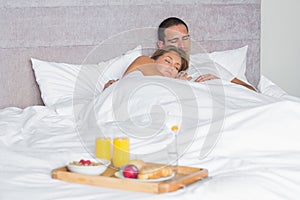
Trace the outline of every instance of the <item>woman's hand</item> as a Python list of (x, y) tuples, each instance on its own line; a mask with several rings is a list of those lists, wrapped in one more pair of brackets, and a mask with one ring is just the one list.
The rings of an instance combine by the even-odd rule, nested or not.
[(215, 79), (219, 79), (220, 78), (216, 76), (211, 74), (204, 74), (206, 75), (202, 75), (198, 77), (195, 81), (196, 82), (202, 82)]
[(110, 86), (115, 82), (119, 80), (120, 79), (115, 79), (117, 80), (109, 80), (104, 86), (103, 90), (104, 90)]
[(176, 79), (185, 80), (187, 80), (189, 81), (193, 78), (189, 76), (188, 75), (185, 71), (184, 71), (180, 71), (182, 72), (179, 72), (176, 78)]

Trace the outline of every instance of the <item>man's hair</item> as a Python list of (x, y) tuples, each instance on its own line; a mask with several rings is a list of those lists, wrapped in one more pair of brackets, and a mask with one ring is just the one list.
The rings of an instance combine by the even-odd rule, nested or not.
[(165, 37), (165, 32), (164, 34), (165, 29), (170, 27), (172, 26), (181, 25), (181, 24), (185, 26), (187, 30), (187, 32), (189, 31), (188, 28), (187, 24), (182, 20), (176, 17), (170, 17), (162, 21), (158, 28), (158, 40), (161, 41), (166, 42), (164, 41)]
[(181, 65), (179, 70), (178, 71), (178, 72), (187, 70), (188, 68), (188, 60), (186, 54), (183, 50), (178, 48), (174, 46), (165, 46), (161, 48), (156, 50), (151, 57), (154, 60), (156, 60), (161, 56), (168, 52), (174, 52), (178, 54), (181, 58)]

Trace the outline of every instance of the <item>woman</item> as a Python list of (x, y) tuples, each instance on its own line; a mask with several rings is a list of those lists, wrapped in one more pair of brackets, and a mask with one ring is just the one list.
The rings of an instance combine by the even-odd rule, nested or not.
[[(186, 73), (178, 73), (188, 69), (188, 60), (186, 59), (186, 55), (184, 51), (180, 49), (173, 46), (166, 46), (162, 48), (155, 51), (151, 57), (145, 56), (139, 56), (136, 60), (132, 62), (123, 75), (123, 77), (134, 71), (139, 71), (145, 76), (163, 76), (173, 78), (177, 78), (183, 80), (190, 80), (192, 77), (188, 77)], [(104, 89), (105, 89), (113, 83), (118, 80), (111, 80), (105, 84)]]
[(188, 62), (186, 58), (186, 55), (184, 51), (173, 46), (167, 46), (162, 48), (155, 51), (151, 57), (143, 56), (138, 57), (132, 64), (128, 67), (123, 76), (124, 76), (133, 71), (139, 70), (140, 71), (146, 76), (158, 75), (173, 78), (177, 78), (178, 73), (187, 69), (188, 67)]

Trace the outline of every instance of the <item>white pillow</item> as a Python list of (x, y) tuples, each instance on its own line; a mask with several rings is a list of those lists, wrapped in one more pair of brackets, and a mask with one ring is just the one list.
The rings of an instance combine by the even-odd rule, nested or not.
[(131, 62), (132, 62), (138, 57), (142, 55), (141, 45), (127, 52), (123, 55), (99, 64), (83, 65), (77, 65), (43, 61), (32, 58), (32, 66), (34, 70), (35, 77), (40, 89), (43, 102), (46, 106), (56, 108), (67, 106), (72, 106), (73, 101), (73, 97), (85, 100), (94, 98), (95, 93), (100, 93), (102, 90), (104, 85), (108, 80), (113, 79), (120, 78)]
[(246, 69), (246, 61), (247, 55), (248, 45), (245, 46), (240, 48), (230, 50), (222, 51), (217, 51), (205, 54), (201, 53), (192, 55), (190, 57), (190, 62), (192, 63), (194, 62), (199, 63), (199, 60), (204, 60), (203, 62), (207, 62), (205, 60), (209, 59), (218, 64), (227, 70), (235, 77), (239, 79), (248, 83), (247, 79), (245, 75)]
[(277, 85), (271, 81), (266, 77), (262, 75), (261, 76), (260, 81), (258, 85), (258, 88), (261, 93), (267, 95), (275, 97), (279, 97), (280, 98), (286, 96), (287, 94), (284, 90)]

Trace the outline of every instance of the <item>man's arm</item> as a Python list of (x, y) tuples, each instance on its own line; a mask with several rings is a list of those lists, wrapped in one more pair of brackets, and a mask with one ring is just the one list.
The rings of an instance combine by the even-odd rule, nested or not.
[(234, 79), (230, 81), (233, 83), (238, 84), (243, 86), (246, 87), (251, 90), (256, 91), (256, 89), (244, 82), (236, 78), (234, 78)]
[(103, 90), (104, 90), (114, 83), (115, 82), (119, 80), (120, 79), (115, 79), (117, 80), (109, 80), (104, 86)]
[(147, 56), (141, 56), (139, 57), (132, 62), (128, 67), (124, 74), (122, 75), (124, 76), (129, 73), (136, 70), (140, 67), (144, 65), (154, 63), (154, 60)]
[[(218, 79), (220, 78), (212, 74), (204, 74), (206, 75), (202, 75), (198, 77), (195, 81), (196, 82), (202, 82), (214, 79)], [(230, 81), (233, 83), (241, 85), (251, 90), (255, 91), (257, 90), (248, 84), (236, 78), (234, 78)]]

